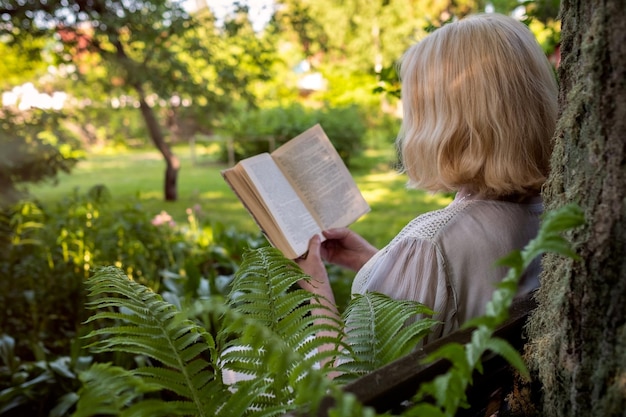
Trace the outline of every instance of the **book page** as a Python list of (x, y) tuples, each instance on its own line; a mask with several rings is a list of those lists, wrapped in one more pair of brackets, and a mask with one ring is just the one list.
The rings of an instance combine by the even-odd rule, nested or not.
[(303, 254), (308, 250), (308, 244), (311, 237), (316, 234), (321, 233), (321, 230), (297, 194), (269, 154), (262, 154), (246, 159), (240, 162), (251, 181), (253, 182), (267, 209), (284, 235), (295, 255), (290, 255), (289, 251), (281, 245), (278, 238), (270, 235), (268, 229), (264, 230), (270, 242), (284, 253), (286, 257), (294, 258)]
[(272, 156), (288, 178), (296, 190), (318, 221), (323, 230), (331, 228), (348, 226), (370, 210), (369, 206), (363, 197), (350, 173), (320, 125), (316, 125), (290, 141), (273, 152)]

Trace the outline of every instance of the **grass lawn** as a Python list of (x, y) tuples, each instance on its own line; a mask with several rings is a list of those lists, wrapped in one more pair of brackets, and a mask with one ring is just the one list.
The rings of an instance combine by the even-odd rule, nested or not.
[[(177, 146), (174, 151), (181, 161), (181, 168), (178, 179), (178, 202), (166, 202), (163, 198), (164, 162), (157, 150), (123, 150), (106, 153), (91, 154), (79, 163), (70, 175), (61, 175), (57, 185), (45, 184), (30, 187), (31, 193), (45, 203), (54, 203), (74, 192), (85, 193), (92, 185), (103, 184), (108, 188), (113, 200), (113, 208), (138, 203), (151, 216), (166, 210), (178, 223), (186, 220), (186, 209), (194, 207), (199, 208), (205, 221), (222, 223), (237, 230), (253, 232), (258, 231), (256, 225), (221, 177), (220, 172), (226, 166), (215, 161), (216, 148), (208, 146), (196, 151), (196, 164), (192, 160), (188, 146)], [(424, 192), (405, 188), (406, 177), (394, 171), (392, 164), (394, 157), (393, 148), (386, 151), (366, 151), (363, 156), (353, 159), (352, 174), (373, 210), (351, 227), (379, 247), (385, 245), (405, 224), (417, 215), (446, 205), (450, 200), (449, 196), (428, 194)]]

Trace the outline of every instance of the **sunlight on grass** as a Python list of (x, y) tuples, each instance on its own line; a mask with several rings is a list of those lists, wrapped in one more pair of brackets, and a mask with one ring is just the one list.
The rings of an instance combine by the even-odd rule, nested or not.
[[(195, 207), (200, 210), (199, 218), (206, 224), (220, 223), (227, 227), (243, 232), (258, 233), (258, 227), (223, 179), (219, 172), (226, 167), (213, 161), (193, 164), (188, 147), (178, 146), (175, 151), (181, 163), (178, 181), (178, 201), (166, 202), (163, 198), (163, 182), (165, 167), (162, 157), (156, 150), (129, 150), (91, 155), (77, 165), (72, 174), (61, 174), (57, 185), (45, 184), (30, 187), (32, 194), (42, 201), (53, 204), (76, 190), (80, 193), (85, 193), (96, 184), (103, 184), (108, 188), (112, 197), (110, 204), (111, 209), (133, 205), (138, 206), (153, 217), (164, 210), (179, 224), (187, 222), (186, 209)], [(355, 223), (352, 228), (378, 247), (385, 245), (411, 220), (418, 215), (447, 205), (451, 200), (451, 196), (428, 193), (406, 188), (406, 176), (393, 169), (394, 150), (377, 150), (367, 152), (356, 160), (351, 170), (360, 189), (373, 210)]]
[(163, 194), (162, 192), (152, 191), (148, 192), (142, 192), (139, 194), (139, 198), (142, 199), (159, 199)]

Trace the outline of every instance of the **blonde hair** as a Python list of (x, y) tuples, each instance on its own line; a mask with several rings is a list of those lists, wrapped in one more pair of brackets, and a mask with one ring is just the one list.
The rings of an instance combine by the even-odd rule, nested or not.
[(402, 99), (404, 116), (398, 142), (404, 170), (409, 178), (408, 186), (433, 191), (457, 190), (462, 186), (468, 187), (471, 192), (488, 196), (505, 196), (539, 191), (547, 176), (557, 113), (557, 85), (553, 69), (531, 32), (521, 23), (512, 18), (496, 14), (484, 14), (471, 17), (443, 26), (407, 50), (401, 61)]

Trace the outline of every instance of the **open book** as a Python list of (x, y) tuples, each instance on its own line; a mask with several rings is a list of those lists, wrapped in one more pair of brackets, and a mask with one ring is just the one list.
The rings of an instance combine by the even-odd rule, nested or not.
[(286, 143), (271, 153), (263, 153), (240, 161), (233, 167), (222, 171), (222, 175), (254, 219), (271, 244), (280, 250), (288, 259), (294, 259), (306, 253), (311, 237), (325, 229), (348, 226), (371, 209), (363, 197), (347, 168), (320, 125), (317, 124)]

